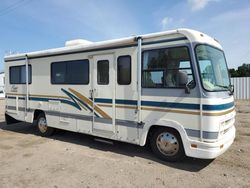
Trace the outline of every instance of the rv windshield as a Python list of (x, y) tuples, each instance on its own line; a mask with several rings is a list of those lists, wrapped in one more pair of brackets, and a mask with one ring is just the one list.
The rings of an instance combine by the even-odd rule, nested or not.
[(197, 45), (195, 49), (198, 62), (201, 76), (202, 83), (204, 88), (205, 89), (209, 91), (215, 91), (230, 90), (230, 83), (228, 71), (225, 58), (223, 51), (207, 45)]

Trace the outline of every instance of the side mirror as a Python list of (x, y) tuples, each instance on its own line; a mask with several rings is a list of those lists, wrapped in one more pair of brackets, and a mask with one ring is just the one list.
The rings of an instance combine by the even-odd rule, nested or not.
[(194, 80), (189, 81), (187, 84), (186, 82), (184, 89), (185, 87), (185, 93), (190, 94), (190, 91), (193, 87), (194, 89), (194, 82), (195, 84)]
[(185, 86), (185, 92), (186, 94), (190, 94), (190, 89), (187, 83)]
[(194, 84), (195, 84), (194, 80), (188, 81), (188, 76), (187, 72), (181, 71), (179, 71), (178, 74), (179, 79), (179, 83), (183, 88), (184, 86), (185, 92), (185, 93), (189, 94), (191, 89), (194, 88)]
[(234, 93), (234, 85), (230, 85), (229, 87), (230, 93), (230, 95), (233, 95)]

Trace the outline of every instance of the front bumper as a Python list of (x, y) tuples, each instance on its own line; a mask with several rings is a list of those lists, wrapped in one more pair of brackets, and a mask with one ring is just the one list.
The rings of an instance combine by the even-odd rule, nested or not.
[(211, 143), (196, 141), (189, 141), (189, 143), (185, 148), (186, 155), (191, 157), (205, 159), (213, 159), (224, 153), (232, 144), (235, 138), (236, 131), (235, 126), (232, 126), (225, 136), (223, 138), (216, 142)]

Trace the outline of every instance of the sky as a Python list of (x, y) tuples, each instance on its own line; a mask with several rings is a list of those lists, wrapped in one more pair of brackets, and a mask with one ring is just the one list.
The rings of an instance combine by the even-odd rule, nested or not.
[(223, 46), (226, 56), (229, 68), (235, 68), (244, 63), (250, 63), (250, 0), (148, 0), (1, 0), (0, 5), (0, 71), (3, 71), (4, 67), (3, 59), (6, 54), (13, 53), (29, 52), (34, 51), (60, 47), (64, 46), (66, 40), (83, 39), (94, 41), (99, 41), (112, 39), (129, 36), (182, 28), (188, 28), (200, 31), (209, 35), (217, 39)]

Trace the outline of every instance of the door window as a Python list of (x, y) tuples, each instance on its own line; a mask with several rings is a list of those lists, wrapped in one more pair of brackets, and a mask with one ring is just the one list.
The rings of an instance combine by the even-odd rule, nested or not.
[(97, 62), (97, 83), (100, 85), (108, 85), (109, 83), (109, 61), (107, 60), (101, 60)]
[(129, 85), (131, 82), (131, 57), (129, 56), (121, 56), (118, 58), (117, 75), (117, 80), (119, 85)]

